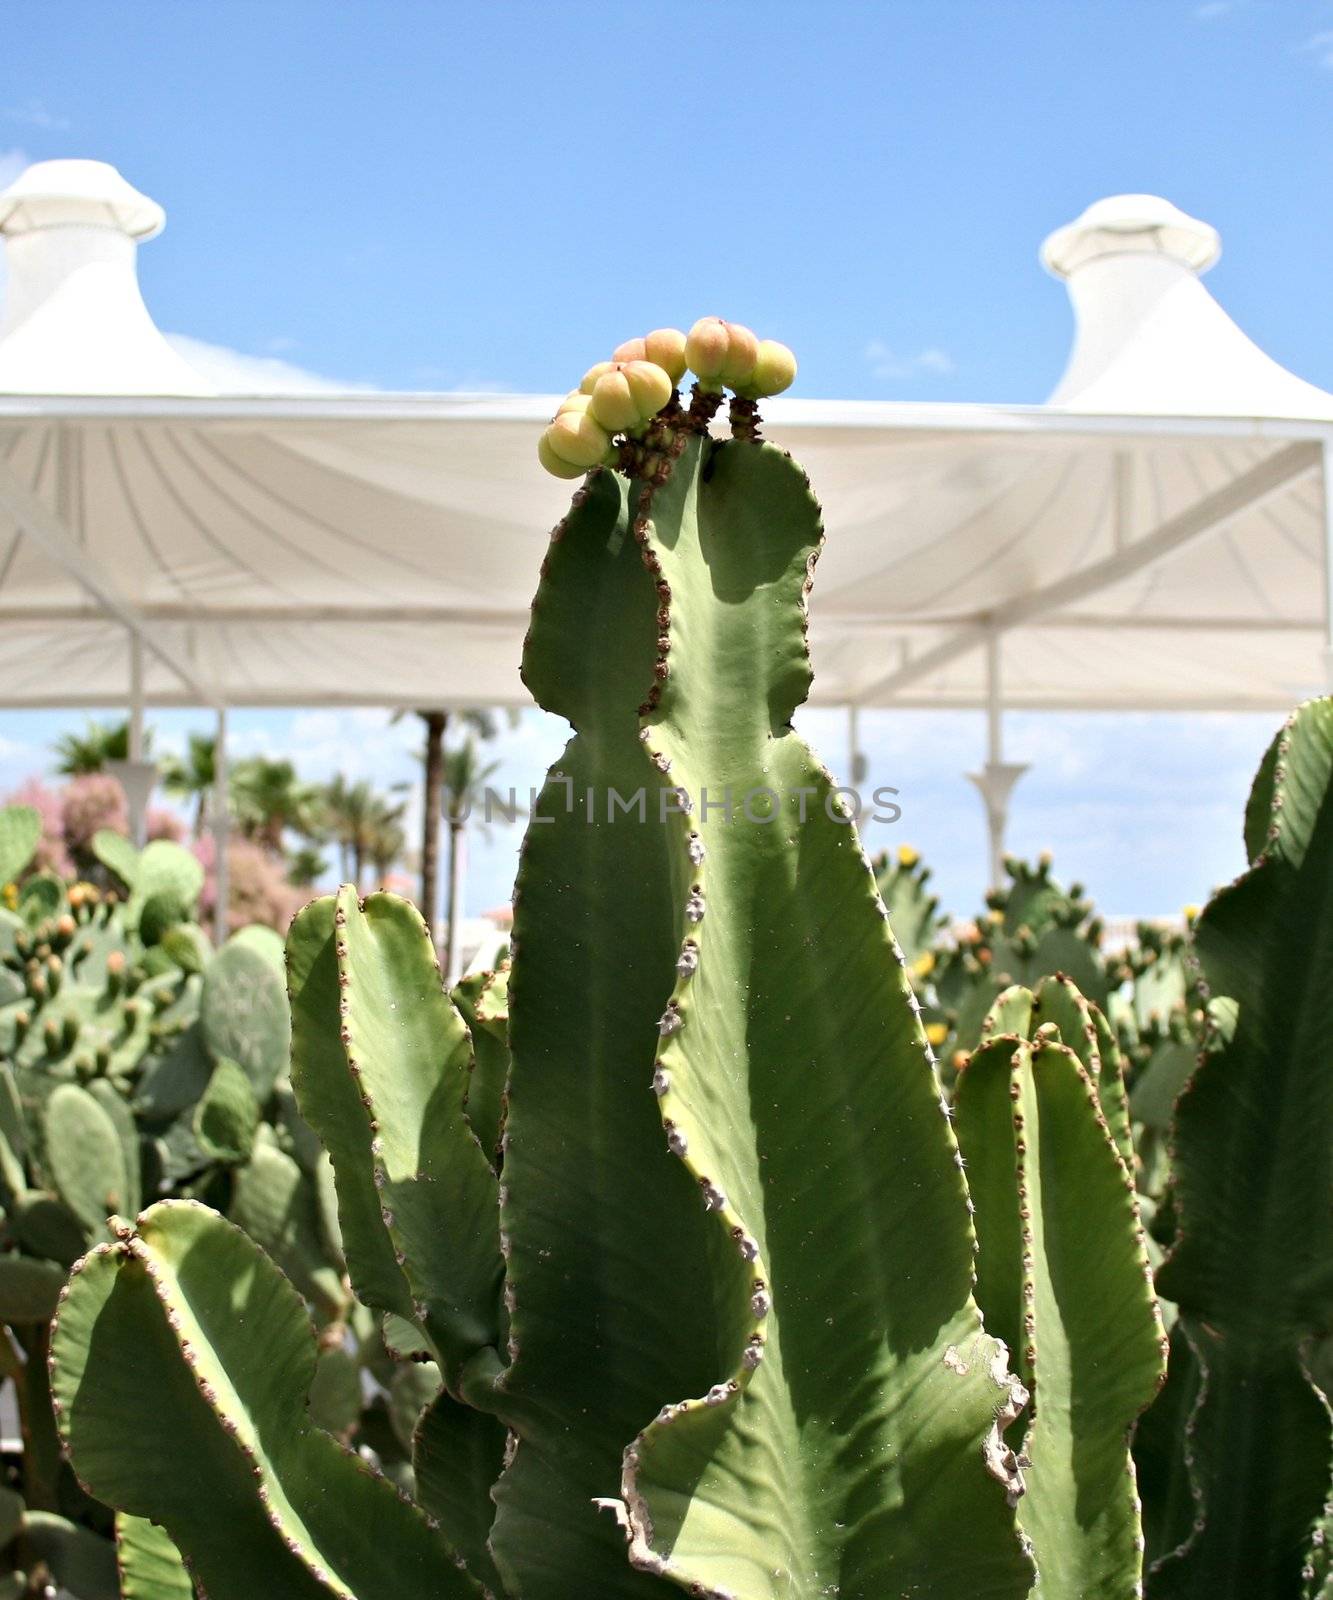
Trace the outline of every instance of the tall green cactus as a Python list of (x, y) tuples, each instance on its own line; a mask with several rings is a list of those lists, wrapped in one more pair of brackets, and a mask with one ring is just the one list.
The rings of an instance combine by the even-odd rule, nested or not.
[[(517, 887), (505, 1092), (474, 1095), (468, 1032), (443, 995), (419, 917), (389, 896), (318, 902), (300, 917), (289, 942), (296, 1092), (334, 1158), (342, 1238), (357, 1293), (438, 1363), (446, 1388), (416, 1430), (417, 1491), (478, 1581), (522, 1600), (620, 1600), (679, 1592), (760, 1600), (911, 1593), (1021, 1597), (1033, 1578), (1012, 1513), (1020, 1473), (1000, 1434), (1022, 1396), (971, 1300), (973, 1243), (964, 1178), (912, 994), (863, 854), (826, 773), (790, 728), (808, 685), (804, 603), (821, 537), (818, 508), (798, 467), (758, 438), (753, 400), (734, 403), (732, 441), (707, 435), (718, 386), (706, 381), (687, 414), (672, 401), (657, 420), (629, 430), (619, 473), (596, 472), (553, 537), (523, 663), (534, 696), (576, 729), (529, 827)], [(262, 1561), (277, 1560), (299, 1594), (471, 1593), (423, 1520), (338, 1460), (301, 1419), (312, 1370), (280, 1283), (242, 1236), (203, 1211), (158, 1206), (77, 1270), (54, 1337), (62, 1426), (75, 1463), (96, 1494), (164, 1523), (211, 1594), (238, 1594)], [(697, 335), (703, 364), (749, 359), (780, 373), (784, 355), (718, 323)], [(136, 1340), (158, 1352), (176, 1401), (135, 1390), (120, 1367)], [(214, 1507), (253, 1471), (266, 1495), (238, 1509), (225, 1552)], [(601, 393), (594, 380), (590, 421), (563, 423), (552, 451), (592, 448)], [(150, 1405), (153, 1448), (125, 1461), (120, 1442)], [(194, 1494), (175, 1465), (193, 1428), (203, 1443)], [(243, 1338), (221, 1313), (239, 1296), (249, 1309)]]
[[(1272, 745), (1255, 782), (1244, 824), (1249, 871), (1210, 902), (1194, 928), (1198, 957), (1211, 994), (1234, 1002), (1234, 1028), (1207, 1051), (1177, 1104), (1171, 1139), (1176, 1239), (1158, 1278), (1160, 1291), (1180, 1308), (1171, 1382), (1163, 1399), (1191, 1495), (1161, 1527), (1175, 1542), (1157, 1551), (1148, 1594), (1167, 1600), (1267, 1600), (1296, 1595), (1324, 1563), (1322, 1515), (1330, 1493), (1331, 1432), (1328, 1399), (1309, 1379), (1310, 1344), (1333, 1327), (1333, 991), (1333, 699), (1302, 706)], [(1151, 1412), (1145, 1425), (1149, 1438), (1159, 1420)]]

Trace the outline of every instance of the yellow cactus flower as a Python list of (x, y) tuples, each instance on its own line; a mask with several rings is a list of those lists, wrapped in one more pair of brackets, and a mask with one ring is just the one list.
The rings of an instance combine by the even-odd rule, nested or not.
[(1192, 924), (1199, 917), (1201, 909), (1197, 904), (1187, 904), (1183, 909), (1183, 916), (1187, 924)]
[(912, 970), (917, 977), (924, 978), (929, 976), (935, 967), (936, 959), (934, 952), (928, 951), (920, 955), (913, 963)]
[(11, 910), (16, 909), (18, 902), (18, 885), (10, 881), (3, 886), (2, 896), (4, 906)]
[(948, 1035), (948, 1025), (942, 1022), (935, 1022), (927, 1025), (926, 1030), (926, 1037), (931, 1046), (937, 1048), (944, 1043)]
[(919, 854), (912, 846), (904, 844), (898, 848), (898, 864), (905, 869), (909, 869), (915, 866), (920, 858)]

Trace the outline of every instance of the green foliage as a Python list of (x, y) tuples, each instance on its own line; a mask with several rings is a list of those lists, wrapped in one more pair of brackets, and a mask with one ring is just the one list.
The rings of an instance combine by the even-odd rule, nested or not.
[(1333, 990), (1333, 700), (1304, 705), (1278, 736), (1259, 772), (1246, 815), (1245, 841), (1251, 869), (1211, 901), (1194, 927), (1199, 964), (1211, 994), (1235, 1002), (1235, 1027), (1204, 1056), (1177, 1103), (1172, 1135), (1174, 1241), (1158, 1282), (1179, 1311), (1172, 1359), (1197, 1368), (1196, 1399), (1177, 1432), (1195, 1508), (1173, 1544), (1160, 1551), (1148, 1588), (1154, 1597), (1278, 1597), (1298, 1593), (1330, 1487), (1330, 1418), (1326, 1395), (1309, 1380), (1310, 1345), (1333, 1326)]
[(121, 1512), (116, 1514), (115, 1525), (117, 1561), (120, 1571), (122, 1600), (193, 1600), (194, 1587), (180, 1557), (166, 1532), (148, 1520)]
[[(116, 1593), (108, 1514), (85, 1496), (60, 1461), (45, 1379), (47, 1327), (73, 1261), (112, 1235), (111, 1214), (131, 1215), (160, 1194), (206, 1194), (216, 1205), (251, 1218), (306, 1292), (322, 1327), (338, 1327), (348, 1302), (328, 1188), (328, 1163), (294, 1109), (288, 1084), (281, 940), (269, 930), (243, 932), (216, 958), (192, 915), (199, 880), (197, 862), (169, 845), (120, 852), (129, 899), (43, 877), (25, 880), (39, 890), (21, 902), (26, 915), (0, 949), (0, 1104), (0, 1317), (26, 1439), (16, 1498), (33, 1508), (17, 1534), (0, 1538), (0, 1578), (9, 1565), (35, 1582), (49, 1569), (78, 1600)], [(210, 1044), (216, 1039), (246, 1048), (257, 1079), (269, 1087), (261, 1099), (248, 1072)], [(158, 1569), (144, 1569), (128, 1593), (157, 1595)], [(169, 908), (159, 943), (150, 925), (154, 906)], [(201, 996), (208, 990), (211, 1033), (200, 1020)], [(112, 1571), (111, 1587), (97, 1588), (95, 1575)], [(37, 1511), (56, 1519), (32, 1532)], [(240, 997), (225, 992), (232, 983), (247, 986)]]
[(33, 807), (12, 805), (0, 809), (0, 886), (16, 881), (29, 863), (36, 849), (41, 833), (41, 817)]

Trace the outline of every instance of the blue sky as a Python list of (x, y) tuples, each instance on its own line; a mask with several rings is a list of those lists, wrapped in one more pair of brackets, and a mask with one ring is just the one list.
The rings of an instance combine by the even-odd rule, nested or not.
[[(52, 155), (105, 158), (168, 209), (168, 231), (140, 257), (145, 296), (162, 327), (248, 354), (379, 387), (557, 389), (624, 332), (718, 308), (786, 338), (802, 358), (799, 394), (1038, 402), (1058, 378), (1071, 334), (1065, 293), (1035, 263), (1039, 239), (1101, 194), (1156, 191), (1220, 228), (1225, 252), (1208, 285), (1257, 342), (1306, 378), (1333, 388), (1327, 261), (1333, 256), (1333, 4), (1326, 0), (904, 0), (631, 5), (220, 0), (7, 0), (0, 70), (0, 170)], [(1013, 718), (1012, 755), (1036, 763), (1015, 796), (1013, 844), (1029, 851), (1048, 845), (1112, 913), (1170, 911), (1239, 869), (1239, 809), (1269, 718)], [(977, 719), (883, 714), (866, 722), (874, 778), (903, 787), (904, 821), (877, 842), (910, 837), (936, 859), (947, 899), (961, 911), (974, 903), (982, 878), (979, 802), (957, 775), (980, 755)], [(315, 775), (333, 769), (352, 742), (322, 714), (239, 716), (243, 744), (296, 753)], [(411, 727), (368, 716), (357, 725), (355, 761), (385, 782), (412, 776)], [(54, 718), (0, 718), (0, 785), (41, 763)], [(503, 897), (512, 864), (512, 837), (477, 843), (468, 895), (474, 909)], [(558, 744), (558, 731), (529, 719), (504, 749), (505, 772), (526, 783)], [(834, 766), (841, 760), (841, 723), (814, 716), (806, 724)], [(188, 719), (170, 717), (162, 736), (175, 743)]]

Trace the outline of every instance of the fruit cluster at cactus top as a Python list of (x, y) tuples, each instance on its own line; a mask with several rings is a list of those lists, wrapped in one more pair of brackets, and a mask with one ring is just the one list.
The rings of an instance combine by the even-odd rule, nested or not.
[(783, 392), (794, 380), (797, 368), (794, 355), (786, 346), (771, 340), (759, 340), (749, 328), (711, 316), (695, 323), (687, 336), (676, 329), (660, 329), (618, 345), (611, 360), (595, 364), (585, 375), (579, 387), (565, 397), (537, 445), (540, 463), (556, 477), (573, 478), (614, 459), (613, 435), (640, 435), (658, 414), (672, 402), (676, 388), (689, 369), (695, 373), (700, 390), (714, 394), (730, 387), (740, 399), (754, 401)]

